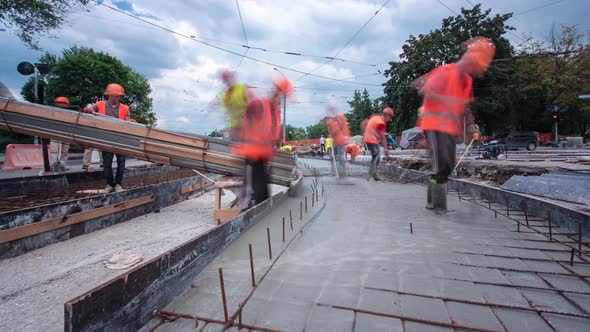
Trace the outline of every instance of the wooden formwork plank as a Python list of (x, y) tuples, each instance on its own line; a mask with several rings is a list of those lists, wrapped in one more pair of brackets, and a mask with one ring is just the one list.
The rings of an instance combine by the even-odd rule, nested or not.
[(214, 215), (213, 217), (215, 221), (219, 224), (220, 221), (234, 219), (240, 213), (239, 209), (216, 209), (218, 210), (214, 210)]
[(206, 188), (214, 184), (213, 182), (209, 181), (205, 181), (205, 182), (189, 186), (183, 187), (180, 188), (180, 193), (183, 194)]
[(148, 195), (142, 197), (90, 210), (66, 215), (62, 217), (54, 218), (22, 226), (0, 231), (0, 244), (42, 233), (82, 222), (94, 219), (128, 209), (149, 203), (154, 201), (154, 195)]
[(142, 140), (140, 143), (140, 149), (144, 150), (148, 152), (158, 153), (168, 155), (172, 157), (181, 157), (189, 159), (201, 159), (203, 154), (203, 150), (180, 147), (169, 144), (162, 143), (148, 142)]

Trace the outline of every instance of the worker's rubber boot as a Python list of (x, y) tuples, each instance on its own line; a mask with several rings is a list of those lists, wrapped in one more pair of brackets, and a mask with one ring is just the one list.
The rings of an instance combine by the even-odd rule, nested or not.
[(374, 179), (377, 181), (385, 182), (385, 179), (375, 170), (373, 174)]
[(434, 212), (438, 215), (446, 214), (448, 210), (447, 209), (447, 203), (446, 184), (438, 184), (432, 183), (431, 195), (433, 208)]
[(433, 210), (432, 195), (432, 190), (433, 182), (431, 181), (428, 182), (427, 191), (427, 203), (425, 207), (426, 209)]
[(371, 178), (374, 178), (375, 170), (374, 171), (374, 166), (371, 162), (369, 169), (369, 175), (368, 173), (367, 181), (370, 181)]

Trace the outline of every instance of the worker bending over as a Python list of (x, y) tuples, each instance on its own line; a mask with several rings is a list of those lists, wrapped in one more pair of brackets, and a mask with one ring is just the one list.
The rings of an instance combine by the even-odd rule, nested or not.
[[(458, 62), (438, 67), (414, 82), (423, 98), (423, 102), (419, 115), (417, 126), (423, 130), (430, 148), (433, 174), (428, 186), (426, 208), (434, 210), (438, 214), (447, 212), (446, 185), (448, 178), (455, 166), (455, 154), (456, 146), (455, 137), (459, 136), (463, 125), (466, 106), (471, 101), (472, 93), (472, 77), (482, 76), (488, 68), (495, 54), (495, 47), (490, 39), (482, 37), (476, 37), (466, 42), (466, 51)], [(471, 117), (466, 117), (468, 123), (472, 122)], [(473, 124), (468, 126), (473, 129)]]
[[(125, 95), (125, 90), (120, 84), (111, 83), (105, 88), (106, 101), (99, 101), (84, 108), (84, 113), (95, 113), (116, 118), (125, 121), (130, 121), (130, 113), (129, 106), (120, 103), (121, 98)], [(104, 192), (109, 193), (113, 191), (119, 192), (123, 190), (122, 185), (123, 177), (125, 169), (125, 156), (120, 154), (116, 154), (117, 164), (116, 176), (113, 176), (112, 164), (114, 154), (111, 152), (102, 151), (102, 155), (104, 168), (104, 173), (107, 183)]]
[(388, 156), (388, 147), (386, 137), (385, 135), (387, 123), (393, 118), (394, 114), (393, 110), (390, 107), (386, 107), (381, 114), (371, 116), (365, 124), (361, 125), (364, 129), (364, 133), (363, 140), (367, 147), (371, 153), (372, 159), (370, 164), (368, 180), (372, 178), (378, 181), (385, 181), (377, 172), (377, 167), (380, 161), (380, 149), (379, 144), (381, 143), (384, 148), (384, 153), (387, 158)]
[(278, 100), (281, 95), (288, 95), (291, 90), (291, 84), (287, 79), (276, 81), (274, 92), (270, 98), (255, 98), (247, 104), (238, 134), (238, 140), (232, 145), (232, 152), (245, 160), (244, 182), (239, 200), (240, 211), (244, 211), (270, 197), (269, 186), (268, 163), (273, 155), (273, 145), (279, 143), (281, 135), (280, 122), (280, 112)]
[(356, 157), (359, 155), (360, 151), (360, 149), (358, 145), (354, 143), (349, 143), (351, 144), (346, 145), (346, 154), (351, 156), (351, 161), (355, 161)]
[(350, 132), (346, 117), (333, 106), (331, 106), (328, 111), (332, 115), (325, 121), (330, 135), (333, 139), (333, 151), (336, 164), (333, 166), (338, 168), (338, 175), (343, 176), (344, 174), (346, 160), (345, 155), (345, 145), (350, 139)]

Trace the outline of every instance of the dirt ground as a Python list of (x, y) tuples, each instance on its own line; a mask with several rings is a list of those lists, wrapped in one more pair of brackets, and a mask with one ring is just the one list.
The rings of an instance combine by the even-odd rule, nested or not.
[[(214, 205), (214, 190), (197, 197), (198, 193), (186, 201), (164, 208), (158, 213), (152, 213), (97, 231), (39, 249), (11, 259), (0, 260), (0, 318), (0, 331), (63, 331), (63, 303), (113, 278), (127, 270), (111, 270), (106, 268), (104, 264), (113, 254), (123, 251), (130, 251), (141, 256), (144, 262), (214, 227), (215, 223), (212, 218)], [(222, 199), (222, 204), (227, 205), (236, 197), (227, 190)], [(272, 185), (273, 194), (286, 188)]]

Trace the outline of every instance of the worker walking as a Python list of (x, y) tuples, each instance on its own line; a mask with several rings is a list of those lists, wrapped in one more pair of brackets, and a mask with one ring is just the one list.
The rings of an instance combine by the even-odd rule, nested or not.
[(238, 139), (232, 146), (233, 153), (244, 158), (245, 164), (244, 182), (239, 200), (240, 211), (244, 211), (262, 202), (270, 197), (269, 184), (268, 164), (273, 154), (273, 145), (279, 143), (281, 138), (280, 117), (280, 112), (278, 100), (280, 96), (290, 94), (291, 88), (291, 83), (287, 79), (276, 81), (274, 92), (270, 98), (256, 98), (248, 102), (238, 133)]
[[(125, 90), (120, 84), (112, 83), (105, 88), (106, 101), (99, 101), (84, 108), (84, 113), (95, 113), (116, 118), (125, 121), (130, 121), (130, 111), (129, 106), (120, 103), (121, 98), (125, 95)], [(123, 190), (122, 185), (123, 177), (125, 169), (125, 156), (120, 154), (116, 154), (117, 164), (117, 169), (115, 177), (113, 174), (112, 165), (114, 154), (111, 152), (102, 151), (102, 155), (104, 167), (104, 173), (107, 183), (104, 192), (109, 193), (113, 191), (119, 192)]]
[(320, 154), (323, 158), (325, 151), (326, 153), (326, 143), (325, 139), (323, 135), (321, 135), (320, 140)]
[[(438, 67), (414, 83), (423, 97), (423, 102), (417, 125), (424, 131), (431, 153), (433, 175), (428, 187), (426, 208), (435, 210), (437, 214), (445, 213), (447, 209), (446, 186), (449, 177), (455, 166), (456, 137), (460, 135), (465, 116), (469, 125), (472, 121), (472, 117), (465, 113), (467, 104), (472, 100), (472, 77), (482, 76), (489, 66), (495, 54), (495, 46), (490, 39), (482, 37), (476, 37), (466, 42), (466, 51), (458, 62)], [(473, 125), (468, 126), (473, 129)]]
[[(69, 143), (65, 143), (55, 140), (51, 140), (50, 145), (50, 163), (52, 171), (57, 172), (62, 172), (67, 170), (62, 162), (68, 161), (68, 152), (70, 145)], [(54, 99), (54, 106), (61, 108), (67, 108), (70, 103), (66, 97), (60, 96)]]
[(393, 118), (394, 114), (393, 109), (389, 107), (385, 107), (382, 114), (372, 116), (360, 127), (364, 127), (364, 131), (363, 140), (371, 154), (372, 158), (370, 165), (368, 180), (372, 178), (378, 181), (385, 181), (377, 172), (377, 168), (379, 164), (381, 151), (379, 146), (380, 142), (384, 148), (384, 153), (387, 158), (388, 154), (388, 147), (385, 134), (387, 123)]
[(222, 80), (225, 86), (225, 90), (222, 97), (223, 104), (228, 114), (230, 131), (230, 141), (236, 140), (238, 133), (248, 100), (247, 86), (244, 84), (235, 82), (235, 77), (234, 72), (228, 70), (222, 71)]
[(338, 112), (336, 108), (332, 106), (329, 108), (329, 112), (332, 116), (325, 121), (330, 135), (333, 139), (333, 151), (336, 164), (333, 166), (338, 168), (338, 175), (342, 177), (344, 173), (346, 160), (345, 155), (345, 145), (350, 139), (350, 131), (346, 117), (342, 113)]

